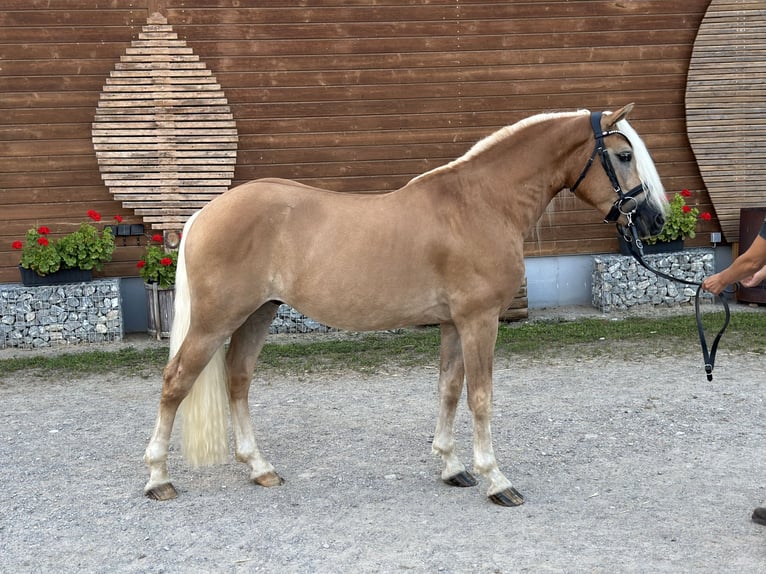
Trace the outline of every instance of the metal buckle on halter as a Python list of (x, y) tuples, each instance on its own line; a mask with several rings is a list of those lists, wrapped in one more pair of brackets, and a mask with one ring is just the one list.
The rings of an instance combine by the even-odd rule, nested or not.
[(633, 243), (639, 254), (643, 257), (643, 243), (638, 234), (637, 228), (632, 221), (632, 213), (628, 217), (628, 223), (627, 230), (631, 233), (627, 234), (627, 233), (623, 235), (624, 240), (628, 243)]
[[(634, 197), (620, 194), (620, 198), (614, 202), (610, 211), (604, 219), (604, 223), (613, 223), (617, 221), (620, 216), (625, 216), (628, 221), (628, 226), (632, 225), (632, 216), (637, 212), (638, 204)], [(622, 208), (624, 204), (629, 202), (625, 200), (630, 200), (633, 205), (633, 209), (627, 211)]]
[[(631, 221), (633, 214), (637, 213), (638, 209), (638, 203), (633, 195), (626, 195), (620, 202), (619, 207), (620, 213), (626, 216)], [(623, 205), (631, 201), (634, 207), (629, 211), (623, 210)]]
[[(621, 215), (623, 215), (630, 219), (632, 224), (632, 218), (633, 214), (637, 213), (639, 209), (639, 204), (635, 197), (643, 192), (644, 188), (643, 184), (640, 184), (626, 193), (622, 193), (621, 187), (614, 191), (620, 196), (614, 203), (610, 211), (604, 219), (604, 223), (613, 223), (617, 221)], [(627, 211), (623, 209), (623, 205), (628, 203), (630, 201), (633, 207), (631, 210)]]

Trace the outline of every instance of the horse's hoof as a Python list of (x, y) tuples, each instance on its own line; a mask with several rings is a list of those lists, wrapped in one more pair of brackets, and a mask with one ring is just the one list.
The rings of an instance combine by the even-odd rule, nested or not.
[(285, 482), (275, 471), (271, 471), (253, 478), (252, 477), (252, 482), (261, 486), (268, 487), (280, 486)]
[(518, 506), (524, 503), (524, 498), (514, 487), (509, 487), (504, 490), (488, 496), (489, 499), (494, 503), (501, 506), (510, 507)]
[(147, 498), (160, 501), (173, 499), (177, 497), (177, 491), (170, 482), (161, 484), (145, 491), (144, 493)]
[(464, 470), (455, 475), (442, 480), (446, 483), (451, 486), (462, 487), (469, 487), (476, 486), (478, 483), (475, 477), (469, 472)]

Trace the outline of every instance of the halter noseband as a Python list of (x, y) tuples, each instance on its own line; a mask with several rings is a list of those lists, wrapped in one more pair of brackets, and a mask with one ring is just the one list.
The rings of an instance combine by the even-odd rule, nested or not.
[(632, 226), (632, 217), (638, 209), (638, 201), (634, 198), (644, 191), (644, 185), (640, 184), (627, 192), (623, 192), (609, 156), (608, 151), (604, 143), (604, 138), (611, 135), (620, 135), (629, 141), (626, 135), (618, 130), (602, 132), (601, 127), (602, 112), (591, 112), (590, 120), (595, 140), (595, 145), (590, 157), (575, 183), (569, 189), (573, 194), (587, 174), (594, 161), (595, 157), (599, 155), (603, 167), (612, 185), (613, 189), (618, 196), (611, 209), (604, 219), (605, 223), (616, 222), (620, 215), (625, 215)]

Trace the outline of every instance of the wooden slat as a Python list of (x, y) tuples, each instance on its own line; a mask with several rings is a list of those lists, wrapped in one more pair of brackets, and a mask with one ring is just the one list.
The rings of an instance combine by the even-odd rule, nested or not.
[(762, 180), (766, 172), (766, 123), (764, 117), (766, 92), (766, 2), (742, 0), (712, 0), (698, 32), (690, 62), (686, 93), (686, 112), (689, 138), (726, 239), (732, 242), (738, 241), (740, 208), (766, 205), (766, 189), (752, 182)]
[(500, 316), (500, 321), (519, 321), (528, 318), (528, 300), (527, 281), (525, 279), (511, 304)]

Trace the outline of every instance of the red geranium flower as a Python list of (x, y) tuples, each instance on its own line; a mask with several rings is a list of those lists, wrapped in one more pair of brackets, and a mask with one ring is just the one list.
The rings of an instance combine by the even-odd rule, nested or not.
[(122, 223), (123, 219), (123, 217), (119, 215), (115, 215), (114, 218), (117, 223)]
[(699, 217), (703, 220), (708, 221), (709, 221), (712, 219), (712, 215), (708, 212), (702, 212)]
[(49, 241), (46, 236), (42, 236), (37, 239), (37, 243), (42, 246), (47, 246), (49, 245)]
[(144, 255), (138, 263), (139, 273), (145, 283), (149, 284), (154, 283), (158, 284), (160, 288), (167, 288), (174, 285), (177, 261), (177, 252), (174, 251), (166, 252), (162, 245), (162, 235), (158, 234), (152, 237), (152, 241), (147, 244)]
[(88, 217), (94, 221), (98, 222), (101, 221), (101, 216), (97, 211), (93, 210), (89, 210), (87, 213)]
[(23, 248), (23, 246), (22, 242), (17, 240), (17, 241), (12, 242), (11, 246), (14, 250), (15, 249), (19, 250)]
[(692, 196), (692, 193), (687, 189), (685, 189), (680, 192), (681, 197), (688, 198)]
[(50, 231), (49, 227), (45, 226), (42, 226), (38, 228), (37, 232), (41, 235), (47, 235), (51, 232)]
[(682, 209), (684, 213), (688, 213), (690, 212), (692, 208), (691, 207), (687, 205), (683, 205)]

